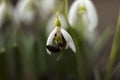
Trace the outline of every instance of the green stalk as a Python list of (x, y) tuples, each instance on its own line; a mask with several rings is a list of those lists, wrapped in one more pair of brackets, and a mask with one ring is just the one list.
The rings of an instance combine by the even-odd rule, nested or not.
[(63, 10), (64, 8), (64, 14), (66, 18), (68, 14), (68, 0), (64, 0), (64, 5)]
[[(82, 35), (78, 34), (76, 31), (69, 27), (69, 31), (71, 34), (73, 38), (76, 45), (77, 52), (76, 53), (76, 60), (77, 64), (78, 76), (79, 80), (88, 80), (85, 78), (87, 78), (85, 66), (84, 62), (85, 64), (84, 59), (84, 50), (83, 52), (84, 48), (83, 42), (85, 40), (83, 39)], [(75, 36), (78, 35), (79, 35), (79, 37)]]
[[(80, 37), (75, 36), (78, 35), (79, 35), (76, 31), (71, 28), (69, 23), (68, 20), (67, 16), (68, 14), (68, 0), (64, 0), (64, 6), (63, 10), (64, 8), (64, 13), (67, 23), (69, 27), (68, 29), (70, 32), (75, 42), (77, 51), (76, 54), (76, 60), (77, 64), (78, 76), (79, 80), (87, 80), (86, 69), (85, 68), (84, 59), (84, 55), (83, 52), (84, 54), (83, 49), (83, 42), (84, 40), (81, 34), (80, 36)], [(81, 33), (82, 35), (82, 32), (80, 32)]]
[[(83, 54), (81, 50), (77, 49), (78, 50), (76, 54), (77, 63), (78, 73), (79, 80), (87, 80), (86, 77), (87, 77), (86, 74), (84, 63), (83, 55), (81, 54)], [(77, 45), (77, 47), (78, 47), (78, 46)]]
[(111, 80), (111, 79), (113, 68), (114, 63), (118, 53), (117, 50), (118, 52), (118, 47), (120, 40), (120, 14), (119, 12), (118, 24), (116, 29), (115, 36), (113, 42), (111, 51), (108, 63), (106, 70), (105, 77), (104, 75), (104, 80)]

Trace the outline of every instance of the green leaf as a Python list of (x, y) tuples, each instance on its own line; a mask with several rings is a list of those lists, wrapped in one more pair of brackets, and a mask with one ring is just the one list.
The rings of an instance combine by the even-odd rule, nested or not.
[(112, 73), (112, 76), (116, 74), (116, 73), (120, 71), (120, 62), (115, 68)]
[(4, 41), (2, 36), (0, 36), (0, 54), (4, 53), (6, 49), (5, 50), (5, 46)]
[(118, 46), (120, 41), (120, 14), (119, 12), (118, 23), (115, 34), (112, 46), (109, 59), (107, 66), (106, 71), (104, 78), (104, 80), (111, 80), (113, 68), (114, 63), (116, 58), (118, 54), (118, 48), (119, 50)]
[(99, 56), (101, 51), (103, 48), (105, 44), (105, 42), (106, 44), (108, 40), (109, 40), (112, 35), (112, 32), (110, 28), (111, 27), (107, 27), (102, 34), (101, 34), (96, 43), (93, 47), (92, 55), (89, 56), (90, 61), (91, 59), (91, 64), (89, 65), (94, 66), (95, 62), (96, 62)]

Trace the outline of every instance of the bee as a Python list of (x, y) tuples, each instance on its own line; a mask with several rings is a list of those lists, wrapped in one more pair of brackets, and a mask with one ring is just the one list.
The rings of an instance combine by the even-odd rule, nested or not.
[(57, 33), (54, 35), (53, 44), (49, 45), (46, 45), (46, 47), (50, 52), (54, 53), (58, 53), (63, 50), (66, 46), (67, 42), (66, 44), (66, 41), (62, 35), (61, 36), (61, 40), (57, 40), (58, 36), (57, 37)]

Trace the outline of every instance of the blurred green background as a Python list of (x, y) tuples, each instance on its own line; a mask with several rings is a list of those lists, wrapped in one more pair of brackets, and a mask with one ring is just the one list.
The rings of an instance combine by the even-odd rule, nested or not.
[[(42, 8), (41, 9), (42, 2), (43, 0), (36, 0), (34, 1), (38, 1), (39, 8), (35, 8), (36, 13), (34, 14), (36, 15), (32, 22), (28, 23), (25, 21), (20, 21), (16, 19), (15, 19), (7, 14), (0, 30), (0, 80), (79, 80), (77, 67), (78, 67), (76, 56), (70, 49), (65, 50), (61, 53), (64, 53), (59, 61), (55, 60), (57, 59), (57, 55), (56, 54), (50, 55), (47, 54), (46, 49), (46, 43), (48, 35), (46, 35), (46, 27), (48, 22), (51, 17), (51, 16), (55, 15), (56, 11), (60, 8), (61, 8), (63, 4), (63, 0), (54, 0), (56, 1), (55, 5), (55, 9), (53, 9), (46, 17), (46, 14), (42, 13), (44, 9), (44, 8)], [(83, 59), (84, 67), (87, 73), (87, 80), (102, 80), (106, 66), (106, 65), (108, 61), (110, 50), (112, 45), (113, 37), (117, 25), (117, 21), (120, 5), (120, 0), (92, 0), (94, 4), (96, 7), (99, 19), (98, 27), (95, 30), (95, 31), (97, 35), (95, 41), (96, 42), (91, 45), (88, 40), (88, 42), (81, 38), (84, 36), (80, 35), (77, 39), (78, 41), (75, 40), (75, 36), (77, 33), (73, 30), (68, 28), (67, 30), (72, 36), (75, 42), (75, 43), (79, 42), (80, 50), (82, 54), (81, 55)], [(8, 0), (11, 5), (13, 5), (13, 14), (19, 16), (19, 11), (18, 13), (14, 11), (15, 10), (17, 5), (21, 0)], [(114, 76), (112, 80), (120, 80), (120, 69)], [(101, 79), (96, 78), (95, 76), (98, 72)], [(118, 55), (118, 59), (116, 59), (116, 64), (120, 62), (119, 61), (120, 55)], [(73, 0), (68, 0), (69, 2), (69, 6), (72, 4)], [(97, 49), (95, 48), (96, 44), (99, 45)], [(32, 9), (34, 9), (34, 7), (32, 4)], [(108, 26), (110, 30), (107, 30)], [(96, 69), (96, 64), (97, 66), (98, 69)], [(80, 73), (82, 74), (82, 70)], [(93, 50), (96, 49), (96, 51)], [(80, 64), (81, 66), (81, 61)]]

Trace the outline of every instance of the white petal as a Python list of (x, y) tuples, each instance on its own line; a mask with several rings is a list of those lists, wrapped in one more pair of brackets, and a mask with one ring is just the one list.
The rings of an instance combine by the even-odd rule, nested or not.
[[(50, 34), (48, 37), (46, 45), (51, 45), (55, 34), (57, 30), (57, 26)], [(50, 55), (52, 53), (47, 49), (48, 54)]]
[(63, 29), (61, 29), (61, 32), (66, 41), (68, 45), (73, 51), (75, 54), (76, 52), (76, 48), (73, 40), (69, 33)]
[(8, 4), (10, 3), (6, 4), (5, 2), (1, 2), (0, 5), (0, 28), (1, 28), (5, 19), (5, 15), (6, 13), (10, 15), (9, 16), (11, 17), (12, 20), (14, 18), (13, 13), (13, 9), (12, 5)]
[(87, 10), (87, 14), (85, 15), (83, 15), (83, 19), (85, 26), (90, 30), (88, 31), (93, 31), (97, 26), (98, 22), (98, 18), (96, 10), (94, 5), (91, 0), (84, 0), (85, 5)]
[(0, 7), (0, 28), (1, 28), (4, 21), (5, 8), (5, 4), (2, 4), (1, 2)]
[(68, 16), (68, 20), (71, 26), (73, 27), (77, 21), (77, 12), (79, 4), (79, 1), (74, 1), (76, 2), (73, 2), (72, 6), (70, 8)]
[(36, 1), (26, 0), (20, 0), (17, 5), (15, 11), (16, 15), (15, 13), (17, 19), (23, 22), (28, 23), (28, 24), (32, 22), (35, 17), (36, 10), (30, 10), (29, 8), (29, 4), (32, 3), (36, 6), (38, 5), (34, 2)]
[(83, 22), (87, 30), (88, 28), (89, 31), (93, 31), (95, 28), (96, 27), (97, 27), (98, 22), (98, 18), (96, 10), (94, 6), (94, 5), (91, 0), (76, 0), (72, 5), (70, 9), (68, 18), (70, 25), (74, 27), (77, 22), (77, 20), (80, 20), (77, 18), (81, 18), (78, 16), (78, 8), (82, 6), (85, 6), (87, 10), (87, 13), (82, 15)]
[(41, 5), (42, 13), (40, 9), (40, 11), (43, 19), (47, 19), (54, 10), (56, 8), (55, 5), (56, 1), (55, 3), (56, 0), (41, 0), (40, 5)]

